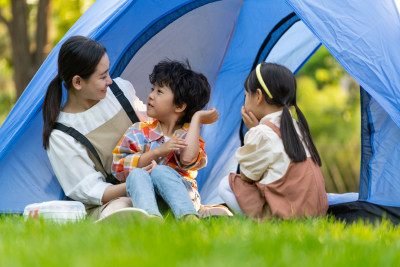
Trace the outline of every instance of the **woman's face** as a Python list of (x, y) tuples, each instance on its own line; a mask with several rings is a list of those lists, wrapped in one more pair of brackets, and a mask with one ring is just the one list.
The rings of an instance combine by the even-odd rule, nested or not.
[(82, 79), (82, 87), (81, 91), (82, 97), (89, 101), (99, 101), (105, 98), (107, 91), (107, 87), (112, 84), (112, 80), (109, 74), (109, 67), (110, 65), (108, 55), (105, 53), (99, 62), (93, 74), (86, 79)]

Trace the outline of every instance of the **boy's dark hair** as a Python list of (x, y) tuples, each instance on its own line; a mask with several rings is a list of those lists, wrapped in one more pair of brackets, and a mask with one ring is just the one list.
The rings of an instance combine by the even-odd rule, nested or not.
[(286, 152), (291, 159), (295, 162), (301, 162), (306, 160), (306, 152), (298, 135), (294, 126), (292, 117), (289, 111), (290, 105), (295, 107), (298, 119), (298, 124), (301, 134), (314, 162), (320, 166), (322, 165), (320, 157), (312, 139), (309, 127), (305, 117), (297, 105), (296, 100), (296, 91), (297, 89), (296, 80), (292, 72), (282, 65), (271, 63), (261, 63), (260, 71), (264, 82), (272, 96), (272, 100), (263, 89), (256, 75), (256, 70), (253, 70), (246, 79), (244, 85), (246, 91), (252, 94), (256, 92), (258, 88), (262, 91), (265, 99), (267, 103), (281, 107), (283, 107), (283, 111), (281, 119), (281, 124), (280, 129), (282, 137), (282, 141)]
[(186, 64), (178, 61), (168, 60), (164, 60), (155, 65), (153, 72), (149, 75), (150, 83), (154, 85), (155, 84), (161, 87), (164, 86), (168, 86), (172, 91), (174, 95), (174, 104), (179, 107), (186, 102), (186, 108), (184, 112), (184, 115), (178, 123), (183, 124), (190, 121), (194, 113), (204, 108), (210, 98), (210, 86), (207, 79), (203, 74), (192, 71), (188, 61)]

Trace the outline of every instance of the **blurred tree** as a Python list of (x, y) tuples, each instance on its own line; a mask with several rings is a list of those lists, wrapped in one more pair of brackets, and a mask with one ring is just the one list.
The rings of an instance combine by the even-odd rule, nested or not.
[[(5, 58), (14, 71), (13, 76), (16, 92), (16, 98), (20, 96), (52, 48), (61, 38), (65, 33), (81, 15), (95, 0), (69, 0), (66, 6), (65, 1), (57, 0), (0, 0), (0, 23), (6, 26), (9, 38), (7, 46), (11, 48), (11, 51), (1, 50), (0, 53), (1, 58)], [(53, 36), (48, 36), (52, 33), (49, 26), (55, 27)], [(0, 47), (5, 45), (5, 41), (1, 41)], [(50, 18), (52, 22), (50, 26), (49, 22)]]
[(11, 15), (8, 19), (3, 13), (3, 8), (0, 8), (0, 21), (7, 27), (11, 41), (12, 53), (12, 64), (14, 68), (14, 73), (13, 77), (15, 84), (17, 97), (19, 97), (43, 61), (46, 55), (45, 47), (47, 43), (48, 35), (48, 24), (50, 0), (39, 0), (37, 4), (36, 17), (36, 33), (34, 38), (30, 38), (28, 30), (29, 14), (32, 8), (28, 5), (27, 0), (11, 0)]

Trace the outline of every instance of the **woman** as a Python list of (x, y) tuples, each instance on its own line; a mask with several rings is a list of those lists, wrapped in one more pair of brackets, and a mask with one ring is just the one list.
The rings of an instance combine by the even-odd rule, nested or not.
[[(58, 60), (58, 74), (52, 81), (47, 90), (43, 107), (44, 128), (43, 133), (43, 145), (47, 152), (54, 171), (66, 195), (74, 200), (80, 201), (86, 205), (89, 216), (95, 219), (101, 219), (122, 209), (123, 213), (139, 212), (131, 208), (132, 204), (130, 198), (126, 197), (126, 184), (113, 184), (105, 179), (109, 175), (112, 158), (112, 150), (132, 122), (118, 100), (108, 88), (113, 82), (109, 75), (109, 60), (104, 46), (94, 40), (80, 36), (74, 36), (65, 41), (60, 50)], [(145, 111), (145, 107), (135, 94), (133, 86), (127, 81), (117, 78), (115, 82), (122, 91), (139, 118), (145, 119), (140, 111)], [(77, 141), (69, 134), (59, 130), (53, 130), (55, 126), (60, 125), (70, 127), (85, 136), (94, 147), (100, 158), (99, 160), (81, 143)], [(67, 101), (61, 110), (62, 90), (62, 83), (67, 90)]]

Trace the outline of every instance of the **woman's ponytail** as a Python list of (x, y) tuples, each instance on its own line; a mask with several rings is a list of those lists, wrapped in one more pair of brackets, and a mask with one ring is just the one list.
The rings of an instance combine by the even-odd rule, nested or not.
[(62, 96), (62, 80), (58, 73), (57, 76), (52, 80), (47, 89), (43, 105), (43, 119), (44, 123), (43, 132), (43, 146), (46, 150), (49, 145), (49, 141), (50, 135), (53, 129), (55, 121), (59, 115), (61, 106)]
[(280, 130), (282, 136), (282, 140), (285, 150), (289, 157), (291, 159), (295, 162), (300, 162), (305, 161), (307, 156), (305, 150), (301, 141), (296, 131), (291, 114), (287, 105), (285, 104), (283, 107)]
[(84, 79), (88, 78), (94, 73), (99, 62), (106, 52), (106, 50), (104, 46), (96, 41), (84, 36), (72, 36), (64, 42), (60, 49), (58, 57), (58, 73), (48, 86), (43, 105), (43, 119), (44, 123), (43, 132), (43, 145), (46, 150), (49, 145), (49, 139), (55, 123), (60, 113), (63, 89), (62, 88), (62, 83), (68, 91), (72, 89), (72, 80), (75, 75), (77, 75)]
[(320, 166), (322, 166), (322, 164), (321, 159), (312, 139), (312, 138), (309, 127), (307, 121), (305, 117), (297, 105), (295, 103), (295, 107), (298, 119), (298, 124), (305, 143), (309, 151), (314, 162)]

